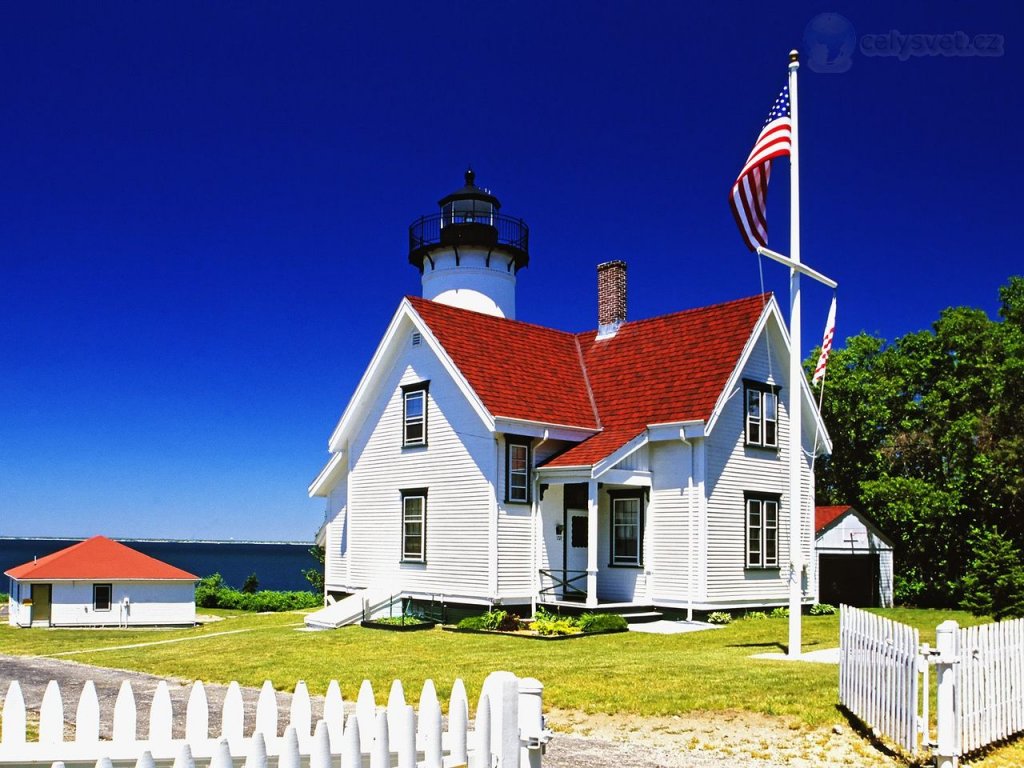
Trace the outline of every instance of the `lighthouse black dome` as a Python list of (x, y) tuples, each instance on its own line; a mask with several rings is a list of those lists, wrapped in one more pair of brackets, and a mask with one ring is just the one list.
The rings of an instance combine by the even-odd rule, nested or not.
[(528, 227), (523, 220), (498, 213), (501, 203), (489, 190), (475, 186), (475, 172), (470, 168), (464, 174), (465, 185), (439, 200), (440, 213), (420, 217), (409, 226), (409, 261), (422, 272), (424, 263), (435, 250), (456, 248), (456, 255), (460, 246), (474, 246), (488, 249), (488, 254), (507, 256), (510, 271), (516, 272), (528, 264)]

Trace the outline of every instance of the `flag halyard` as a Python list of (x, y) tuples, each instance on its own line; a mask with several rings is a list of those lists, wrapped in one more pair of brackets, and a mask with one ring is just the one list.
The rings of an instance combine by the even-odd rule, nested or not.
[(730, 192), (729, 203), (740, 234), (749, 249), (755, 252), (758, 246), (767, 247), (768, 236), (766, 211), (768, 182), (770, 177), (772, 160), (777, 157), (790, 155), (792, 136), (789, 90), (787, 85), (782, 90), (773, 105), (758, 138)]

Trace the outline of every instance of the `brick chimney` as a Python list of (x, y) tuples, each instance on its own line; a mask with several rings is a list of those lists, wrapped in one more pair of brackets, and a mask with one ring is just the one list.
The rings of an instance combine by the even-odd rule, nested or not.
[(598, 283), (598, 338), (612, 337), (626, 320), (626, 262), (619, 260), (614, 260), (597, 265)]

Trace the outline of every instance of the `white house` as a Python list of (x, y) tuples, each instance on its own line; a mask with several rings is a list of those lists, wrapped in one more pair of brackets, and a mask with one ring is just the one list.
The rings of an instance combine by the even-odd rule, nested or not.
[(816, 532), (815, 551), (819, 598), (822, 602), (838, 605), (842, 603), (855, 606), (874, 606), (893, 607), (893, 544), (865, 514), (848, 505), (816, 507), (815, 519)]
[[(523, 221), (498, 214), (498, 198), (475, 186), (470, 172), (465, 187), (440, 201), (441, 212), (410, 226), (410, 261), (422, 271), (424, 296), (403, 299), (329, 441), (330, 459), (308, 489), (311, 496), (325, 499), (325, 522), (317, 538), (325, 545), (327, 602), (369, 588), (472, 606), (545, 604), (630, 605), (701, 611), (787, 604), (789, 571), (787, 445), (788, 336), (775, 299), (767, 294), (638, 321), (626, 321), (626, 265), (619, 260), (598, 265), (598, 328), (575, 334), (514, 320), (515, 277), (528, 263), (528, 231)], [(807, 384), (801, 379), (805, 455), (831, 449)], [(813, 507), (806, 503), (800, 523), (803, 561), (813, 568)], [(814, 498), (810, 461), (804, 458), (802, 484), (805, 499)], [(814, 602), (814, 574), (802, 568), (805, 601)]]
[(5, 571), (9, 579), (9, 624), (20, 627), (42, 627), (178, 625), (195, 624), (195, 587), (198, 577), (102, 536), (96, 536), (49, 555)]

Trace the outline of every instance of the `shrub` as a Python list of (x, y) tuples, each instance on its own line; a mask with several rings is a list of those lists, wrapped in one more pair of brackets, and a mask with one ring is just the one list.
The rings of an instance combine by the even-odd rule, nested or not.
[(462, 629), (482, 630), (488, 628), (486, 625), (488, 621), (487, 614), (467, 617), (458, 622), (457, 628)]
[(770, 617), (775, 619), (782, 618), (789, 618), (789, 609), (786, 607), (780, 606), (775, 608), (769, 613)]
[(620, 631), (628, 629), (628, 622), (621, 615), (613, 614), (605, 614), (585, 613), (578, 618), (578, 624), (583, 632), (591, 633), (596, 632)]
[(751, 611), (747, 612), (743, 618), (747, 620), (765, 620), (769, 617), (765, 612), (761, 611)]
[(722, 625), (726, 625), (732, 622), (732, 615), (728, 612), (717, 611), (708, 614), (707, 619), (708, 623)]
[(577, 620), (570, 617), (561, 617), (550, 613), (542, 608), (538, 608), (534, 617), (534, 621), (530, 623), (529, 628), (541, 635), (562, 635), (577, 634), (583, 632)]
[(964, 597), (959, 605), (977, 616), (990, 616), (997, 621), (1007, 618), (1024, 617), (1024, 568), (1021, 564), (1022, 553), (1012, 541), (993, 528), (973, 529), (969, 541), (973, 556), (967, 567), (962, 583)]
[(812, 616), (823, 616), (836, 614), (837, 610), (834, 605), (821, 603), (818, 603), (811, 606), (808, 613)]
[(252, 572), (245, 580), (240, 591), (247, 594), (252, 594), (258, 591), (259, 586), (259, 582), (255, 572)]
[(256, 612), (276, 612), (318, 607), (322, 604), (321, 597), (310, 592), (298, 591), (278, 591), (262, 590), (248, 594), (225, 585), (222, 577), (218, 572), (200, 580), (196, 588), (195, 599), (197, 607), (232, 609)]

